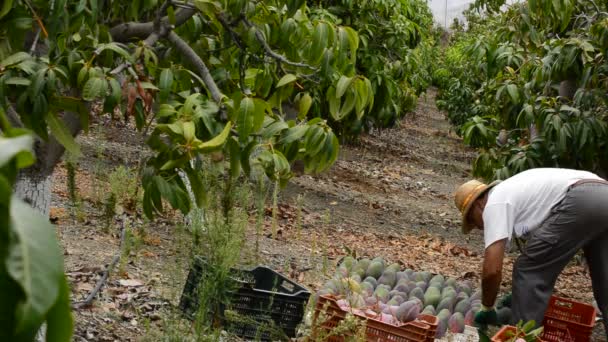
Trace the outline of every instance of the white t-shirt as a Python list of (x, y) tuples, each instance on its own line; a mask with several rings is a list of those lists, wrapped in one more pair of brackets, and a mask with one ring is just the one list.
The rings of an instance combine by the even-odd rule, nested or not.
[(510, 244), (513, 233), (519, 237), (535, 229), (549, 216), (551, 209), (563, 199), (569, 187), (578, 181), (584, 179), (602, 179), (591, 172), (567, 169), (553, 168), (538, 168), (525, 171), (513, 176), (490, 189), (487, 202), (483, 213), (485, 246), (486, 248), (495, 242), (506, 238)]

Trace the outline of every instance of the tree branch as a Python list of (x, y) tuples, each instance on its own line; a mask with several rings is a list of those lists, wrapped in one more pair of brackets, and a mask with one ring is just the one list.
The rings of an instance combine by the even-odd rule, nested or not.
[(246, 26), (250, 28), (253, 27), (255, 28), (255, 35), (257, 40), (261, 44), (265, 51), (267, 55), (271, 57), (284, 64), (296, 67), (303, 67), (308, 68), (312, 70), (316, 70), (318, 69), (306, 63), (294, 62), (289, 60), (285, 57), (277, 53), (269, 46), (260, 30), (256, 28), (253, 24), (252, 25), (244, 15), (241, 19)]
[(16, 128), (20, 128), (24, 127), (24, 126), (18, 114), (8, 100), (7, 98), (5, 102), (6, 104), (6, 112), (7, 118), (12, 127)]
[(166, 11), (168, 7), (172, 2), (171, 0), (166, 0), (161, 7), (157, 10), (157, 16), (154, 21), (153, 26), (154, 31), (144, 40), (144, 44), (148, 46), (153, 46), (161, 37), (165, 37), (171, 29), (171, 25), (166, 22), (162, 22), (163, 15)]
[[(154, 22), (138, 23), (140, 22), (130, 22), (124, 23), (115, 26), (110, 29), (110, 33), (114, 41), (119, 42), (127, 42), (133, 39), (146, 39), (155, 31)], [(197, 13), (197, 9), (187, 8), (180, 8), (175, 13), (175, 27), (179, 27)], [(170, 24), (168, 16), (164, 16), (161, 20), (161, 26), (164, 25), (169, 26)]]
[(218, 88), (207, 67), (204, 62), (188, 44), (174, 32), (170, 31), (167, 37), (168, 41), (172, 43), (176, 49), (178, 51), (196, 68), (197, 72), (205, 84), (215, 102), (221, 104), (222, 99), (224, 96)]
[(111, 271), (116, 265), (120, 259), (126, 235), (126, 229), (123, 221), (120, 244), (118, 251), (110, 263), (106, 268), (103, 273), (101, 278), (97, 282), (95, 287), (89, 294), (85, 300), (80, 302), (75, 303), (71, 306), (76, 309), (77, 309), (91, 305), (95, 297), (105, 283), (108, 278)]

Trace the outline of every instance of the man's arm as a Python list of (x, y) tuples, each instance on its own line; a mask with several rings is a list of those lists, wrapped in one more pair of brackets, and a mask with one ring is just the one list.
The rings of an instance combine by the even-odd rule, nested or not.
[(487, 307), (493, 307), (499, 290), (502, 279), (502, 274), (503, 262), (506, 245), (506, 238), (495, 242), (485, 249), (483, 266), (482, 271), (482, 304)]

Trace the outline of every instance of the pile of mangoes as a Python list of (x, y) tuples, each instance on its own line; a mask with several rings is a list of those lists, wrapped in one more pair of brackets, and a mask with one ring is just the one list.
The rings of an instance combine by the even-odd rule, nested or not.
[[(448, 330), (454, 333), (463, 333), (465, 325), (473, 325), (474, 314), (481, 309), (481, 291), (472, 291), (471, 284), (466, 281), (457, 281), (453, 278), (445, 278), (441, 275), (434, 275), (429, 272), (416, 272), (410, 269), (401, 270), (401, 266), (395, 263), (387, 266), (382, 258), (356, 260), (351, 257), (346, 257), (339, 266), (334, 277), (326, 283), (317, 295), (333, 295), (340, 299), (336, 302), (344, 311), (352, 311), (368, 317), (373, 317), (385, 323), (396, 325), (414, 320), (421, 314), (433, 315), (439, 317), (439, 323), (436, 338), (442, 338)], [(499, 316), (503, 319), (510, 320), (510, 312), (499, 311)]]

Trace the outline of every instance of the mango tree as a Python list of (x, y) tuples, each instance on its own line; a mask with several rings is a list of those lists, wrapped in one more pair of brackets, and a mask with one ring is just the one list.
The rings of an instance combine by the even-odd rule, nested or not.
[(529, 168), (544, 166), (586, 169), (605, 175), (608, 171), (608, 137), (606, 109), (608, 97), (605, 92), (608, 63), (606, 56), (608, 45), (608, 9), (607, 4), (593, 1), (562, 0), (558, 1), (538, 0), (514, 4), (501, 12), (497, 12), (505, 1), (478, 1), (478, 5), (486, 9), (484, 18), (475, 22), (469, 33), (464, 33), (448, 51), (447, 56), (460, 55), (461, 59), (452, 57), (446, 69), (452, 77), (444, 82), (441, 105), (449, 111), (449, 115), (458, 127), (466, 142), (481, 150), (474, 164), (474, 173), (485, 178), (505, 178)]
[[(48, 325), (47, 340), (69, 340), (70, 325), (67, 288), (61, 267), (61, 253), (44, 218), (49, 212), (51, 174), (66, 150), (75, 155), (81, 153), (74, 137), (88, 129), (90, 120), (106, 112), (133, 121), (147, 137), (146, 143), (153, 152), (142, 171), (144, 194), (143, 210), (149, 217), (162, 210), (164, 201), (185, 214), (195, 205), (203, 207), (205, 200), (200, 163), (192, 162), (211, 154), (229, 165), (228, 179), (233, 179), (256, 168), (281, 185), (291, 178), (290, 164), (297, 160), (303, 161), (307, 172), (319, 172), (328, 168), (338, 157), (338, 139), (332, 128), (347, 120), (363, 120), (374, 108), (374, 85), (357, 67), (358, 51), (363, 44), (358, 33), (333, 15), (325, 16), (321, 8), (309, 9), (303, 0), (248, 1), (242, 0), (142, 1), (94, 0), (4, 0), (0, 6), (0, 239), (1, 340), (31, 340), (43, 321)], [(195, 194), (193, 204), (181, 175), (185, 174)], [(405, 27), (401, 31), (415, 36), (416, 29)], [(41, 212), (42, 216), (34, 215), (26, 202)]]

